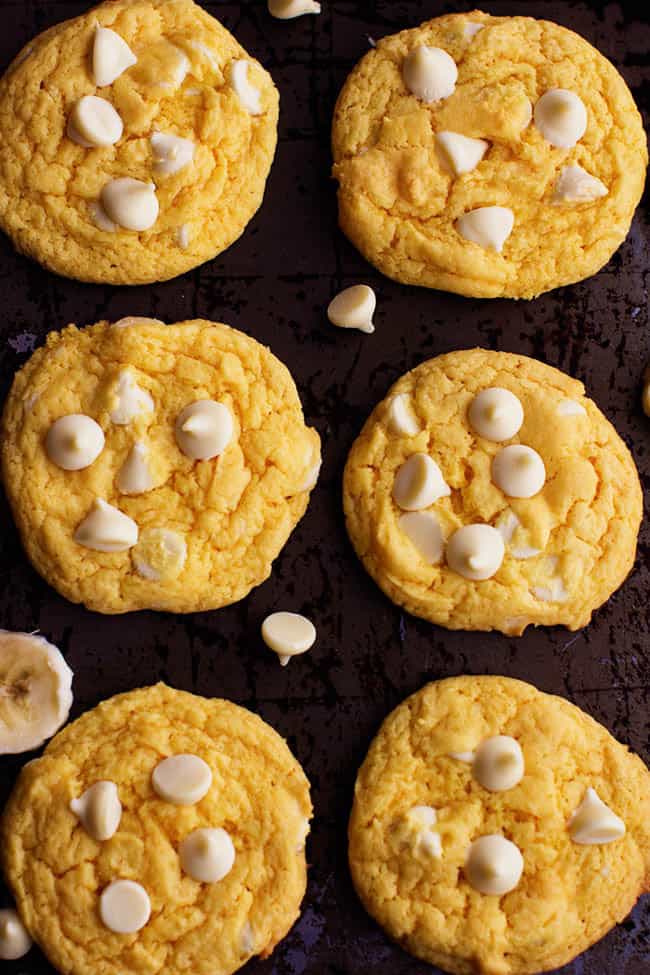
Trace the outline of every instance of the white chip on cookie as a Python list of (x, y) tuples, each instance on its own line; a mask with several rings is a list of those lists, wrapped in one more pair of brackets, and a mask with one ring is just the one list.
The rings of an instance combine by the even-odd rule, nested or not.
[(176, 441), (183, 454), (194, 460), (208, 460), (221, 455), (233, 438), (234, 427), (232, 414), (225, 404), (209, 399), (205, 399), (189, 404), (178, 415), (175, 426)]
[(92, 60), (92, 64), (95, 83), (98, 87), (105, 87), (112, 84), (124, 71), (137, 63), (137, 59), (130, 47), (122, 37), (112, 30), (98, 25), (95, 30)]
[(487, 791), (496, 792), (506, 791), (515, 787), (522, 780), (524, 773), (524, 758), (520, 745), (514, 737), (503, 735), (496, 735), (486, 739), (479, 744), (475, 751), (472, 767), (473, 776)]
[(148, 450), (145, 444), (141, 442), (136, 442), (131, 449), (117, 476), (117, 486), (122, 494), (136, 495), (144, 493), (152, 489), (154, 485), (154, 479), (150, 469), (148, 457)]
[(398, 394), (391, 399), (388, 409), (387, 421), (387, 425), (390, 432), (398, 436), (414, 437), (421, 431), (421, 427), (417, 419), (412, 410), (409, 398), (406, 394)]
[(432, 828), (437, 823), (437, 810), (429, 805), (418, 805), (411, 808), (407, 814), (407, 820), (412, 824), (415, 834), (414, 838), (415, 848), (421, 850), (426, 854), (437, 859), (442, 858), (442, 842), (440, 834)]
[(449, 568), (465, 578), (475, 581), (483, 581), (492, 577), (501, 566), (505, 552), (505, 548), (502, 536), (495, 528), (486, 524), (473, 524), (457, 529), (448, 540), (446, 548), (446, 558)]
[(425, 45), (420, 45), (412, 50), (404, 60), (402, 70), (403, 80), (408, 90), (417, 98), (426, 103), (432, 103), (448, 98), (454, 92), (458, 75), (458, 71), (455, 61), (446, 51), (438, 47), (432, 47)]
[(85, 95), (75, 103), (68, 120), (67, 134), (73, 141), (86, 148), (111, 146), (119, 141), (123, 133), (123, 125), (121, 117), (112, 104), (105, 99), (94, 95)]
[(83, 547), (102, 552), (119, 552), (128, 550), (136, 544), (138, 539), (138, 527), (135, 521), (119, 510), (102, 499), (97, 498), (89, 513), (78, 526), (74, 534), (74, 540)]
[(330, 302), (327, 311), (328, 318), (333, 325), (344, 328), (351, 328), (358, 329), (367, 333), (373, 333), (375, 329), (373, 318), (376, 307), (376, 295), (372, 288), (366, 285), (356, 285), (345, 289), (337, 294)]
[(161, 528), (146, 528), (140, 534), (137, 545), (132, 550), (133, 563), (139, 575), (146, 579), (158, 582), (166, 582), (177, 578), (185, 565), (187, 557), (187, 544), (182, 534), (173, 530)]
[(435, 139), (437, 152), (443, 163), (444, 167), (457, 176), (473, 171), (478, 165), (489, 148), (489, 144), (486, 140), (468, 137), (456, 132), (443, 130), (436, 133)]
[(560, 88), (553, 88), (546, 91), (535, 104), (534, 111), (534, 123), (544, 139), (555, 147), (566, 149), (572, 148), (583, 136), (587, 127), (587, 112), (584, 103), (575, 92)]
[(193, 831), (181, 841), (179, 848), (180, 863), (183, 871), (195, 880), (202, 883), (215, 883), (223, 879), (231, 870), (234, 864), (236, 855), (232, 839), (226, 830), (222, 828), (200, 828)]
[(152, 412), (154, 408), (154, 403), (150, 394), (138, 384), (130, 370), (124, 368), (119, 374), (112, 396), (114, 405), (110, 413), (110, 420), (117, 425), (127, 425), (142, 414)]
[(154, 158), (153, 169), (156, 174), (165, 176), (176, 174), (192, 162), (195, 152), (195, 144), (190, 139), (184, 138), (165, 132), (154, 132), (150, 138)]
[(584, 798), (572, 816), (569, 823), (569, 831), (571, 838), (575, 843), (585, 845), (593, 845), (610, 843), (624, 836), (626, 831), (625, 823), (600, 798), (594, 788), (590, 787), (586, 791)]
[(509, 208), (498, 206), (486, 206), (469, 211), (458, 218), (456, 225), (458, 232), (466, 239), (477, 244), (482, 247), (501, 253), (504, 245), (511, 233), (514, 226), (514, 214)]
[(546, 471), (542, 458), (534, 449), (522, 444), (514, 444), (503, 448), (494, 456), (491, 469), (493, 482), (508, 496), (516, 498), (530, 498), (542, 491), (546, 478)]
[(499, 387), (489, 387), (478, 393), (471, 402), (468, 412), (469, 423), (476, 433), (488, 440), (499, 442), (509, 439), (516, 435), (523, 423), (524, 413), (521, 401), (509, 390)]
[(413, 544), (425, 561), (432, 565), (439, 564), (442, 560), (444, 549), (444, 536), (439, 521), (432, 512), (424, 511), (411, 511), (401, 515), (398, 522), (400, 528)]
[(187, 806), (194, 805), (202, 800), (207, 794), (212, 783), (212, 773), (210, 768), (204, 760), (193, 754), (179, 754), (168, 757), (157, 764), (152, 774), (152, 784), (155, 791), (162, 799), (173, 804)]
[(50, 460), (60, 468), (67, 471), (78, 471), (86, 468), (94, 462), (104, 449), (105, 437), (103, 430), (95, 420), (83, 414), (69, 414), (56, 420), (49, 429), (45, 439), (45, 449)]
[(563, 167), (556, 182), (553, 194), (553, 203), (581, 203), (590, 202), (608, 195), (608, 189), (600, 179), (590, 174), (578, 164), (574, 164)]
[(483, 894), (500, 896), (516, 888), (521, 878), (524, 864), (522, 853), (515, 844), (498, 834), (492, 834), (479, 837), (471, 844), (466, 857), (464, 869), (465, 876), (470, 885)]
[(261, 631), (262, 637), (266, 645), (278, 655), (281, 664), (285, 666), (293, 656), (300, 655), (308, 651), (313, 645), (316, 639), (316, 630), (312, 622), (304, 615), (281, 611), (269, 615), (263, 621)]
[(118, 934), (132, 934), (142, 929), (148, 923), (151, 913), (151, 905), (149, 895), (142, 885), (131, 880), (119, 879), (108, 885), (101, 894), (99, 904), (99, 911), (102, 922), (108, 929)]
[(155, 185), (128, 177), (123, 177), (109, 181), (103, 188), (100, 197), (101, 204), (109, 220), (125, 229), (138, 232), (142, 232), (149, 229), (155, 224), (159, 214), (159, 205), (155, 190)]
[(229, 73), (230, 83), (241, 103), (248, 113), (252, 115), (258, 115), (262, 113), (261, 100), (261, 92), (249, 79), (249, 61), (240, 59), (231, 62)]
[(564, 399), (558, 404), (556, 412), (559, 416), (570, 416), (587, 415), (587, 411), (581, 403), (570, 399)]
[(417, 511), (428, 507), (441, 498), (451, 495), (451, 489), (445, 481), (439, 466), (436, 461), (427, 454), (418, 452), (411, 455), (400, 467), (395, 475), (392, 491), (392, 496), (398, 506), (406, 511)]
[(70, 810), (79, 820), (88, 834), (98, 842), (103, 842), (109, 839), (116, 833), (120, 823), (122, 814), (122, 805), (119, 799), (117, 784), (108, 780), (100, 780), (91, 786), (80, 796), (70, 801)]

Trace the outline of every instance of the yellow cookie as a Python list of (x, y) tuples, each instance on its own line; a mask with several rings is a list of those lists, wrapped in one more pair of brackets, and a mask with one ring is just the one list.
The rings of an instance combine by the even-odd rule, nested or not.
[[(306, 884), (305, 842), (312, 813), (307, 779), (282, 738), (258, 716), (228, 701), (202, 698), (160, 684), (110, 698), (54, 737), (43, 757), (24, 767), (2, 819), (2, 856), (5, 873), (26, 927), (58, 970), (74, 975), (124, 975), (125, 971), (148, 975), (230, 975), (254, 955), (268, 956), (297, 919)], [(210, 848), (189, 859), (186, 852), (204, 833), (186, 843), (195, 830), (208, 830), (217, 843), (217, 868), (206, 881), (194, 878), (212, 864)], [(190, 770), (202, 770), (204, 780), (193, 774), (191, 795), (181, 774), (160, 776), (160, 762), (178, 755), (190, 756)], [(112, 883), (130, 880), (129, 902), (119, 888), (106, 892)], [(106, 799), (88, 800), (101, 781)]]
[(643, 189), (647, 159), (646, 140), (639, 113), (624, 81), (612, 65), (580, 36), (556, 24), (525, 17), (495, 17), (476, 11), (440, 17), (379, 41), (350, 74), (339, 97), (334, 116), (332, 139), (341, 228), (360, 252), (384, 274), (401, 282), (446, 290), (470, 296), (528, 298), (597, 273), (624, 240)]
[(3, 413), (1, 456), (5, 487), (25, 548), (36, 569), (65, 597), (102, 613), (119, 613), (145, 608), (184, 613), (214, 609), (239, 600), (270, 575), (272, 563), (305, 510), (320, 467), (320, 440), (315, 430), (306, 427), (296, 388), (287, 368), (257, 341), (225, 325), (199, 320), (168, 326), (155, 320), (126, 318), (112, 325), (105, 322), (80, 330), (73, 326), (52, 334), (17, 375)]
[(344, 505), (349, 535), (367, 570), (390, 599), (410, 612), (451, 629), (491, 630), (518, 636), (529, 625), (564, 625), (573, 630), (588, 624), (592, 614), (623, 582), (633, 565), (642, 509), (641, 487), (632, 457), (616, 431), (585, 393), (583, 384), (553, 368), (525, 356), (476, 349), (454, 352), (431, 359), (400, 378), (370, 416), (349, 454), (344, 476)]
[(462, 676), (430, 684), (399, 706), (384, 722), (359, 772), (349, 830), (349, 859), (355, 887), (367, 910), (395, 940), (417, 957), (458, 975), (527, 975), (560, 967), (591, 945), (628, 914), (639, 895), (650, 888), (650, 773), (641, 760), (580, 709), (561, 698), (542, 693), (529, 684), (507, 678)]
[(252, 59), (221, 24), (191, 0), (109, 0), (76, 19), (57, 25), (38, 37), (17, 56), (0, 83), (0, 225), (18, 249), (59, 274), (87, 281), (121, 284), (141, 284), (172, 278), (216, 256), (237, 239), (261, 204), (277, 138), (278, 94), (268, 73)]

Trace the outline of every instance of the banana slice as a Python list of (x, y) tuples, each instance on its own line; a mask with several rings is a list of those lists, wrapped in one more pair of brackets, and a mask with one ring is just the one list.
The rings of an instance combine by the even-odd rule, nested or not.
[(67, 719), (73, 698), (71, 687), (73, 674), (58, 649), (40, 636), (0, 630), (0, 754), (15, 754), (35, 749), (54, 734)]

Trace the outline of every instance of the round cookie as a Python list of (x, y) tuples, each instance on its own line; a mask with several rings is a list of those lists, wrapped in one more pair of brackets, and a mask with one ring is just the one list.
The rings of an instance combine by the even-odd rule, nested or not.
[[(396, 281), (456, 292), (467, 296), (528, 298), (597, 273), (624, 240), (643, 189), (647, 159), (646, 139), (639, 114), (626, 84), (613, 65), (580, 36), (556, 24), (525, 17), (495, 17), (478, 11), (443, 16), (383, 39), (355, 66), (340, 94), (332, 123), (333, 173), (338, 182), (339, 220), (342, 230), (370, 263)], [(553, 146), (530, 118), (541, 96), (557, 87), (577, 94), (586, 108), (587, 130), (572, 148)], [(437, 70), (448, 86), (424, 93), (448, 95), (430, 103), (411, 93), (404, 80), (404, 60), (422, 46), (442, 49), (457, 65), (457, 78), (453, 92), (453, 66)], [(515, 216), (511, 234), (506, 222), (492, 244), (497, 248), (504, 233), (502, 252), (461, 235), (457, 221), (470, 211), (485, 207), (505, 207)], [(449, 133), (456, 142), (456, 163), (449, 160)]]
[[(43, 757), (24, 767), (1, 820), (3, 868), (25, 925), (56, 968), (74, 975), (120, 975), (129, 970), (144, 975), (179, 975), (190, 970), (197, 975), (230, 975), (254, 955), (268, 956), (297, 919), (306, 885), (305, 841), (312, 812), (308, 781), (283, 739), (254, 713), (227, 701), (201, 698), (160, 684), (114, 697), (84, 715), (53, 738)], [(165, 757), (179, 754), (196, 755), (208, 764), (212, 777), (206, 796), (193, 805), (179, 806), (161, 798), (151, 785), (154, 769)], [(234, 865), (223, 879), (210, 884), (196, 881), (181, 868), (179, 848), (190, 833), (201, 828), (226, 830), (234, 846)], [(150, 899), (151, 919), (135, 934), (117, 934), (108, 929), (100, 918), (101, 893), (116, 879), (128, 879), (142, 886)], [(108, 840), (95, 841), (70, 808), (70, 803), (99, 781), (114, 782), (123, 809), (116, 832)]]
[[(73, 325), (52, 334), (16, 376), (3, 414), (1, 456), (5, 489), (26, 550), (36, 569), (66, 598), (107, 614), (147, 608), (183, 613), (214, 609), (239, 600), (270, 575), (272, 563), (305, 511), (320, 465), (320, 440), (315, 430), (306, 427), (296, 388), (287, 368), (257, 341), (225, 325), (198, 320), (168, 326), (150, 319), (125, 319), (112, 325), (104, 322), (80, 330)], [(227, 423), (219, 455), (201, 461), (187, 455), (187, 435), (178, 430), (189, 406), (206, 400), (219, 403), (216, 423)], [(83, 456), (89, 465), (77, 470), (62, 469), (57, 421), (81, 414), (97, 436), (98, 455)], [(197, 444), (204, 424), (210, 433), (213, 416), (195, 416)]]
[[(453, 352), (425, 362), (399, 379), (370, 416), (350, 451), (344, 474), (344, 506), (349, 536), (365, 568), (390, 599), (410, 612), (451, 629), (496, 630), (519, 636), (528, 625), (562, 625), (575, 630), (587, 624), (592, 614), (623, 582), (633, 565), (642, 509), (641, 487), (632, 457), (616, 431), (585, 393), (583, 384), (554, 368), (524, 356), (478, 349)], [(470, 409), (478, 394), (493, 388), (505, 390), (521, 405), (521, 428), (507, 440), (495, 441), (479, 435), (470, 424)], [(501, 470), (494, 457), (520, 443), (538, 454), (533, 470), (536, 474), (541, 460), (542, 488), (532, 497), (511, 497), (494, 481)], [(393, 496), (401, 481), (396, 476), (412, 455), (423, 455), (438, 473), (431, 481), (433, 493), (415, 502), (419, 518), (401, 507)], [(486, 524), (489, 544), (478, 546), (486, 559), (500, 544), (502, 558), (491, 575), (466, 572), (455, 557), (460, 527)]]
[[(19, 54), (0, 82), (0, 225), (18, 249), (59, 274), (86, 281), (120, 284), (142, 284), (171, 278), (215, 257), (238, 238), (260, 205), (276, 145), (279, 99), (271, 78), (219, 22), (191, 0), (111, 0), (40, 35)], [(127, 178), (154, 185), (160, 213), (146, 230), (125, 229), (102, 204), (102, 191), (112, 180)], [(97, 147), (77, 144), (70, 136), (69, 120), (83, 96), (100, 97), (112, 105), (123, 125), (123, 134), (115, 144)], [(97, 24), (109, 29), (126, 43), (136, 61), (108, 85), (97, 85), (93, 59)], [(191, 145), (156, 143), (156, 132), (191, 141)]]
[[(639, 895), (650, 888), (650, 774), (642, 761), (581, 710), (561, 698), (542, 693), (527, 683), (505, 678), (464, 676), (430, 684), (404, 702), (385, 720), (359, 772), (349, 830), (349, 857), (354, 885), (366, 909), (406, 951), (457, 975), (479, 972), (495, 975), (526, 975), (562, 966), (601, 937), (630, 911)], [(502, 896), (481, 893), (468, 881), (466, 861), (470, 845), (480, 837), (497, 834), (516, 844), (523, 857), (523, 871), (513, 890)], [(489, 791), (479, 783), (470, 753), (490, 736), (512, 736), (523, 752), (524, 772), (518, 784), (503, 791)], [(576, 843), (571, 820), (590, 788), (624, 823), (625, 835), (607, 843)]]

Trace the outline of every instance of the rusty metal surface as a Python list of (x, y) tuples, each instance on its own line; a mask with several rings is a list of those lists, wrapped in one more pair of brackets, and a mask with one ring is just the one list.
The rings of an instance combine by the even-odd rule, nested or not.
[[(229, 322), (270, 345), (296, 376), (309, 422), (316, 424), (324, 440), (324, 468), (309, 510), (276, 564), (272, 577), (242, 602), (219, 612), (183, 617), (150, 613), (103, 618), (67, 603), (41, 581), (23, 556), (4, 499), (0, 499), (0, 626), (41, 632), (60, 646), (75, 672), (75, 716), (111, 694), (161, 679), (199, 694), (226, 696), (258, 712), (287, 738), (311, 778), (316, 816), (309, 845), (310, 881), (302, 918), (270, 960), (248, 964), (246, 975), (350, 975), (368, 967), (377, 975), (423, 975), (434, 971), (393, 946), (357, 903), (346, 867), (345, 831), (355, 772), (380, 721), (399, 701), (429, 680), (461, 673), (499, 673), (525, 679), (576, 702), (649, 761), (650, 627), (648, 616), (650, 532), (643, 526), (635, 572), (584, 631), (540, 630), (520, 638), (447, 632), (406, 616), (388, 602), (361, 569), (345, 536), (340, 501), (340, 480), (346, 452), (371, 408), (400, 374), (431, 355), (475, 344), (537, 356), (579, 377), (632, 448), (646, 491), (650, 485), (650, 425), (639, 405), (640, 378), (650, 351), (648, 324), (648, 219), (641, 209), (626, 243), (598, 277), (527, 303), (471, 300), (399, 286), (378, 276), (337, 232), (334, 185), (329, 179), (329, 123), (336, 94), (353, 63), (367, 50), (368, 36), (379, 37), (443, 12), (472, 6), (419, 0), (324, 0), (324, 15), (285, 23), (270, 20), (262, 0), (237, 3), (204, 2), (271, 71), (283, 98), (279, 147), (263, 207), (242, 239), (216, 261), (172, 282), (147, 288), (120, 289), (79, 284), (48, 274), (0, 241), (0, 291), (1, 297), (0, 394), (4, 396), (14, 372), (51, 329), (129, 315), (150, 315), (171, 322), (194, 316)], [(576, 29), (619, 66), (646, 115), (650, 107), (650, 23), (641, 21), (636, 3), (485, 3), (491, 13), (541, 15)], [(562, 972), (566, 975), (650, 975), (650, 899), (646, 899), (620, 927)], [(2, 68), (35, 33), (87, 9), (85, 0), (0, 0), (0, 64)], [(284, 669), (260, 643), (258, 627), (265, 614), (280, 607), (304, 612), (315, 620), (320, 639), (312, 652)], [(379, 294), (376, 335), (348, 334), (329, 327), (323, 311), (336, 289), (361, 280), (372, 284)], [(3, 964), (8, 974), (41, 975), (54, 971), (35, 948), (23, 961)], [(4, 758), (0, 765), (1, 801), (10, 788), (21, 760)]]

